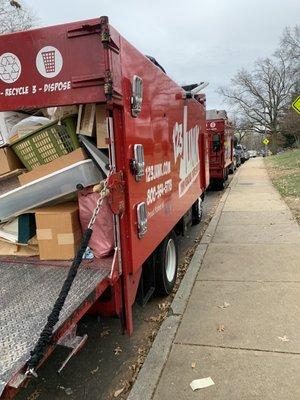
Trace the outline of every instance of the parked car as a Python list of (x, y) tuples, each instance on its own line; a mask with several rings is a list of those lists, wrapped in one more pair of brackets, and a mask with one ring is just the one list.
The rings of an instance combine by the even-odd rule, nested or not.
[(260, 155), (263, 157), (267, 156), (266, 155), (266, 151), (263, 149), (262, 151), (261, 149)]
[(233, 155), (236, 167), (237, 168), (239, 168), (241, 164), (241, 156), (239, 151), (235, 148), (233, 150)]
[(250, 158), (254, 158), (257, 157), (258, 154), (256, 150), (250, 150), (248, 151), (249, 153)]
[(250, 156), (248, 151), (246, 147), (244, 145), (243, 147), (244, 151), (245, 161), (249, 160)]
[(235, 148), (239, 158), (240, 158), (241, 164), (242, 164), (246, 161), (244, 148), (243, 147), (242, 145), (238, 144)]

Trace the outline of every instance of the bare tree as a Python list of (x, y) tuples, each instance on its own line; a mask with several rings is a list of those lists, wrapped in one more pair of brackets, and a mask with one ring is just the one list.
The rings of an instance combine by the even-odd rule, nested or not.
[(300, 90), (300, 24), (292, 28), (288, 26), (284, 31), (280, 43), (280, 47), (275, 54), (284, 57), (289, 62), (294, 74), (294, 78), (295, 84), (290, 93), (290, 100), (280, 121), (280, 125), (281, 131), (286, 140), (286, 145), (300, 147), (300, 117), (291, 107), (292, 102), (299, 96)]
[(292, 27), (286, 27), (281, 38), (280, 45), (272, 58), (265, 58), (256, 62), (253, 71), (241, 70), (232, 78), (230, 87), (223, 87), (218, 90), (232, 107), (234, 111), (255, 131), (270, 137), (272, 151), (276, 154), (278, 142), (281, 134), (285, 134), (288, 126), (285, 116), (290, 113), (292, 100), (297, 96), (300, 84), (300, 26)]
[(235, 114), (233, 114), (230, 119), (231, 125), (235, 133), (235, 135), (238, 141), (238, 143), (244, 143), (244, 140), (249, 133), (252, 132), (252, 127), (247, 120), (242, 119), (239, 115)]
[(291, 60), (295, 60), (298, 65), (299, 65), (300, 61), (300, 25), (296, 25), (295, 27), (287, 27), (284, 31), (280, 41), (280, 47), (279, 51)]
[(290, 62), (280, 54), (275, 57), (258, 60), (255, 64), (255, 69), (251, 72), (244, 69), (238, 72), (232, 80), (230, 87), (222, 87), (218, 90), (227, 100), (227, 101), (236, 111), (242, 115), (245, 121), (252, 126), (255, 131), (269, 136), (271, 140), (271, 148), (273, 153), (277, 153), (278, 139), (280, 132), (280, 126), (279, 122), (290, 100), (291, 93), (295, 85), (294, 76), (294, 70), (291, 66)]
[(37, 18), (33, 11), (29, 8), (22, 5), (19, 1), (11, 0), (0, 0), (0, 34), (30, 29), (37, 24)]

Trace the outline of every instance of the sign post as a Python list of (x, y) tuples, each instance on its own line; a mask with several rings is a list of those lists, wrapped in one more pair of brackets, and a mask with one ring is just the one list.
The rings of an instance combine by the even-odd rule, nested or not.
[(268, 152), (268, 148), (269, 140), (268, 138), (264, 138), (262, 141), (262, 142), (265, 146), (265, 156), (267, 156)]

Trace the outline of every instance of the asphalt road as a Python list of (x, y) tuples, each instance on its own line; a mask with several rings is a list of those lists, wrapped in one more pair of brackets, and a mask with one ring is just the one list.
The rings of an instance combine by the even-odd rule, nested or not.
[[(111, 318), (100, 319), (90, 316), (85, 317), (78, 328), (79, 334), (88, 333), (88, 340), (84, 347), (68, 364), (60, 375), (56, 372), (70, 351), (59, 346), (39, 371), (39, 377), (31, 382), (26, 389), (22, 389), (15, 399), (19, 400), (104, 400), (113, 399), (116, 391), (123, 388), (123, 392), (116, 398), (121, 399), (126, 399), (132, 381), (148, 350), (162, 321), (163, 315), (172, 297), (167, 298), (154, 298), (144, 307), (134, 305), (134, 332), (132, 336), (122, 335), (120, 320)], [(211, 218), (221, 196), (223, 192), (207, 192), (204, 204), (204, 215), (201, 223), (188, 231), (186, 237), (179, 237), (179, 262), (185, 266), (192, 254), (192, 249), (199, 239)]]

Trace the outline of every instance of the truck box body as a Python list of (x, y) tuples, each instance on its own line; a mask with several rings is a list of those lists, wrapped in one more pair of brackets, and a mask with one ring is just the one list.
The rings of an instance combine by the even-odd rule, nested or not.
[[(143, 264), (203, 193), (208, 185), (208, 163), (207, 132), (205, 124), (205, 106), (195, 99), (185, 99), (183, 89), (129, 43), (108, 22), (107, 16), (101, 18), (0, 36), (0, 65), (10, 63), (10, 69), (0, 69), (0, 111), (16, 111), (68, 105), (95, 103), (105, 104), (108, 126), (110, 163), (114, 172), (110, 179), (112, 191), (110, 203), (115, 216), (116, 248), (114, 256), (97, 266), (99, 281), (94, 279), (90, 288), (89, 301), (83, 302), (74, 312), (61, 321), (55, 332), (55, 341), (59, 340), (67, 331), (66, 325), (74, 324), (92, 306), (105, 315), (125, 313), (125, 329), (132, 333), (132, 305), (135, 299)], [(141, 77), (143, 83), (141, 112), (134, 118), (132, 114), (132, 83), (135, 76)], [(26, 352), (10, 370), (0, 375), (0, 382), (8, 393), (10, 376), (23, 369), (28, 357)], [(133, 167), (136, 145), (142, 145), (144, 153), (144, 174), (138, 179)], [(0, 271), (3, 263), (10, 274), (17, 273), (28, 260), (6, 258), (0, 259)], [(108, 306), (95, 304), (109, 286), (113, 299)], [(139, 212), (141, 204), (146, 207), (147, 230), (141, 230)], [(30, 261), (33, 269), (50, 267), (46, 262)], [(39, 334), (41, 327), (37, 326), (35, 334)], [(47, 316), (48, 308), (43, 318)]]
[[(228, 120), (225, 110), (207, 110), (206, 115), (206, 127), (209, 139), (209, 161), (210, 179), (211, 183), (215, 181), (223, 181), (227, 178), (229, 168), (233, 162), (233, 131), (230, 123)], [(219, 142), (219, 146), (215, 147), (217, 142)]]

